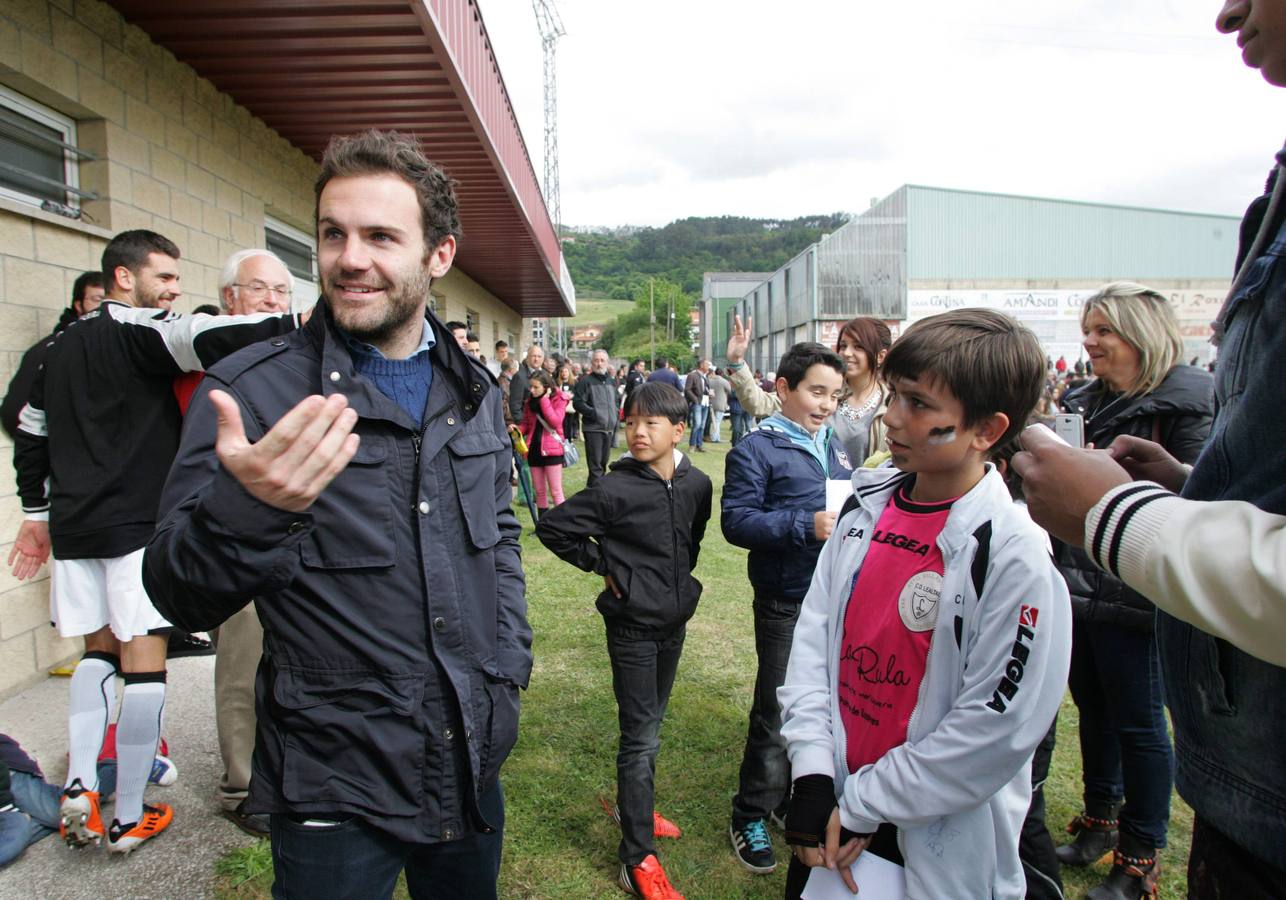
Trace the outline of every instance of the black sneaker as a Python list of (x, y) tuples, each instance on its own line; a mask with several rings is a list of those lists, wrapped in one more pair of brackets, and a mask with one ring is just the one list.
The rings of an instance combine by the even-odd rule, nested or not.
[(181, 631), (175, 630), (170, 632), (167, 648), (167, 658), (172, 659), (186, 657), (209, 656), (215, 653), (215, 646), (209, 641)]
[(729, 825), (729, 833), (734, 853), (743, 867), (756, 874), (766, 874), (775, 870), (776, 860), (765, 822), (762, 818), (745, 823), (739, 827), (734, 824)]

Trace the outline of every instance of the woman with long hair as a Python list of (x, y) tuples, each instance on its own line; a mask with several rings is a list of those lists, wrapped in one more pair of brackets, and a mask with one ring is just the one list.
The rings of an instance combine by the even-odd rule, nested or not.
[(563, 503), (562, 472), (564, 453), (561, 441), (567, 400), (555, 385), (552, 376), (542, 370), (532, 373), (529, 387), (531, 395), (525, 404), (520, 429), (529, 447), (527, 461), (532, 475), (538, 512)]
[(567, 440), (576, 440), (579, 434), (579, 417), (571, 403), (576, 377), (571, 363), (565, 361), (558, 366), (555, 378), (555, 382), (558, 389), (567, 400), (567, 404), (564, 422), (564, 432)]
[(846, 363), (845, 382), (846, 391), (831, 419), (834, 433), (844, 446), (854, 466), (858, 466), (873, 454), (886, 449), (883, 415), (886, 407), (886, 392), (879, 376), (879, 368), (892, 342), (890, 328), (879, 320), (871, 317), (856, 317), (842, 326), (835, 350)]
[[(1054, 541), (1055, 561), (1068, 583), (1073, 606), (1073, 653), (1068, 685), (1079, 711), (1085, 809), (1068, 827), (1076, 839), (1056, 851), (1063, 865), (1086, 866), (1112, 852), (1114, 864), (1105, 881), (1087, 895), (1093, 900), (1151, 896), (1158, 878), (1158, 852), (1165, 847), (1175, 760), (1166, 725), (1152, 602), (1095, 566), (1081, 548)], [(1204, 371), (1182, 364), (1183, 344), (1175, 314), (1161, 294), (1139, 284), (1117, 282), (1105, 285), (1085, 302), (1081, 315), (1083, 343), (1093, 368), (1094, 380), (1063, 395), (1062, 410), (1083, 416), (1085, 441), (1102, 449), (1120, 435), (1144, 437), (1162, 445), (1172, 456), (1187, 464), (1194, 463), (1208, 437), (1213, 414), (1212, 378)]]
[[(876, 318), (863, 316), (851, 319), (843, 324), (835, 349), (845, 362), (845, 395), (828, 421), (844, 446), (853, 465), (859, 466), (873, 455), (887, 453), (883, 416), (886, 405), (886, 392), (879, 376), (879, 368), (892, 342), (891, 331), (885, 323)], [(748, 367), (744, 363), (728, 368), (735, 398), (743, 412), (760, 418), (780, 410), (780, 402), (775, 392), (764, 390), (749, 373)]]

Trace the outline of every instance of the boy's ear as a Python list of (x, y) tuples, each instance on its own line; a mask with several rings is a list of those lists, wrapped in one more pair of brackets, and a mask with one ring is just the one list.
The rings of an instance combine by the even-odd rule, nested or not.
[(976, 422), (973, 427), (974, 434), (971, 444), (973, 449), (983, 453), (989, 450), (996, 444), (1009, 428), (1010, 420), (1004, 412), (997, 412)]
[(775, 391), (779, 398), (780, 398), (783, 392), (789, 392), (791, 389), (785, 377), (778, 377), (775, 382)]

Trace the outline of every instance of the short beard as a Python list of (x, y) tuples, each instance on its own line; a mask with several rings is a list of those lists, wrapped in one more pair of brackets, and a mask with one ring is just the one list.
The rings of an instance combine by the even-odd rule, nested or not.
[[(329, 304), (335, 323), (349, 335), (367, 343), (377, 346), (393, 336), (415, 318), (423, 318), (431, 280), (426, 272), (419, 270), (410, 280), (405, 282), (395, 291), (386, 289), (388, 301), (382, 319), (366, 322), (360, 321), (354, 322), (344, 321), (346, 311), (340, 309), (338, 304)], [(336, 285), (333, 280), (325, 284), (325, 293), (328, 297)]]

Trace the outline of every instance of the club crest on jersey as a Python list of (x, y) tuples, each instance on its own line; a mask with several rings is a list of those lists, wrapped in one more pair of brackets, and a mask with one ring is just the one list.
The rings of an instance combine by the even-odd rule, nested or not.
[(914, 632), (930, 631), (936, 626), (943, 579), (941, 574), (930, 571), (915, 574), (907, 581), (899, 595), (898, 608), (900, 617), (905, 627)]

